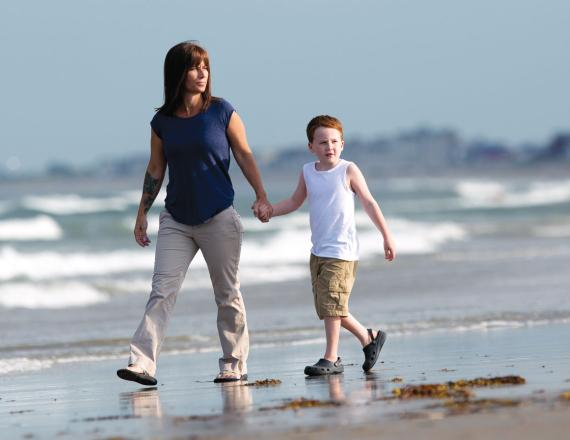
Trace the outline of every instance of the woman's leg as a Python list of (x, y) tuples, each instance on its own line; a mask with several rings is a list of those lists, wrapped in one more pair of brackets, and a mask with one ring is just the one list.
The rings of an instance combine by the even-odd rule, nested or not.
[(176, 222), (168, 212), (162, 212), (160, 219), (160, 224), (156, 247), (155, 262), (152, 284), (152, 289), (143, 318), (131, 341), (131, 354), (129, 364), (133, 364), (146, 370), (151, 376), (155, 375), (157, 358), (159, 354), (170, 315), (176, 301), (176, 297), (186, 274), (189, 265), (199, 248), (190, 236), (191, 227)]
[(239, 264), (241, 249), (243, 229), (238, 214), (232, 206), (217, 215), (207, 223), (194, 228), (194, 236), (207, 264), (214, 291), (216, 303), (218, 307), (217, 324), (223, 355), (220, 359), (220, 371), (229, 370), (242, 374), (247, 374), (247, 367), (246, 363), (249, 350), (249, 339), (244, 302), (240, 291), (239, 274)]

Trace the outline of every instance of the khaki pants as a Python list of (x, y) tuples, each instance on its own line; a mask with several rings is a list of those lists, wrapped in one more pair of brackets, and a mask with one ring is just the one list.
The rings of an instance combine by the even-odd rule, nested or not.
[(245, 374), (247, 370), (246, 362), (249, 350), (249, 340), (245, 309), (240, 289), (238, 270), (242, 240), (243, 229), (239, 216), (233, 207), (229, 207), (205, 223), (197, 226), (191, 226), (176, 222), (166, 210), (160, 214), (160, 223), (156, 248), (155, 264), (151, 292), (143, 318), (131, 341), (131, 352), (129, 364), (134, 364), (143, 368), (151, 375), (155, 376), (157, 360), (165, 334), (165, 330), (178, 293), (191, 261), (200, 249), (208, 267), (218, 309), (217, 324), (223, 355), (219, 362), (220, 371), (230, 370)]

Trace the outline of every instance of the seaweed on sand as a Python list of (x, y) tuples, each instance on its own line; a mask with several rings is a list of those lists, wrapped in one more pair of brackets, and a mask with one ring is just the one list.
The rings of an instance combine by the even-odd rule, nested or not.
[(259, 380), (255, 381), (255, 382), (244, 384), (244, 386), (250, 386), (263, 387), (274, 386), (278, 385), (282, 383), (282, 381), (278, 379), (273, 379), (265, 378), (267, 379)]
[(451, 381), (437, 384), (410, 385), (394, 388), (392, 392), (395, 397), (400, 399), (419, 398), (453, 398), (466, 400), (474, 395), (470, 388), (487, 387), (491, 387), (507, 385), (516, 385), (525, 384), (526, 380), (520, 376), (510, 375), (512, 376), (503, 376), (488, 378), (477, 378), (470, 380), (465, 380)]
[(329, 400), (320, 400), (300, 398), (296, 399), (290, 400), (285, 403), (284, 404), (272, 407), (264, 407), (260, 408), (261, 411), (270, 410), (289, 410), (287, 409), (298, 410), (303, 408), (324, 407), (329, 407), (338, 406), (342, 405), (342, 403)]

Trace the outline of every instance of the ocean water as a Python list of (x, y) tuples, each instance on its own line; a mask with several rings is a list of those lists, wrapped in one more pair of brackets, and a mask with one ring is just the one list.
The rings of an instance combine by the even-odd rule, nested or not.
[[(511, 327), (570, 323), (570, 178), (535, 175), (529, 172), (502, 176), (369, 178), (368, 184), (382, 207), (397, 244), (397, 262), (384, 264), (381, 237), (357, 202), (357, 221), (361, 250), (361, 270), (353, 309), (394, 336), (430, 331), (483, 331)], [(44, 181), (7, 185), (0, 197), (0, 374), (48, 368), (56, 363), (125, 358), (129, 338), (139, 321), (150, 289), (159, 212), (163, 208), (164, 191), (160, 194), (149, 216), (150, 249), (138, 248), (131, 235), (140, 196), (139, 181), (86, 181)], [(241, 278), (254, 345), (309, 344), (322, 341), (321, 324), (313, 316), (308, 280), (307, 260), (311, 246), (307, 209), (261, 224), (251, 214), (252, 193), (242, 179), (236, 179), (236, 205), (246, 229), (241, 260)], [(198, 254), (186, 278), (164, 349), (171, 354), (219, 350), (209, 276), (203, 259)], [(290, 195), (297, 179), (266, 178), (265, 184), (273, 201)], [(381, 302), (373, 314), (370, 303)]]

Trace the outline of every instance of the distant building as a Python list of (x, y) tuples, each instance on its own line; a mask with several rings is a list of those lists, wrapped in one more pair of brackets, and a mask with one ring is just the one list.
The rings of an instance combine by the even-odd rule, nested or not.
[(470, 144), (467, 149), (465, 160), (466, 164), (472, 164), (485, 162), (486, 163), (495, 163), (514, 162), (516, 158), (514, 152), (505, 146), (495, 142), (478, 141)]
[(542, 158), (549, 160), (557, 160), (570, 161), (570, 133), (563, 133), (565, 134), (560, 134), (554, 137), (542, 155)]

